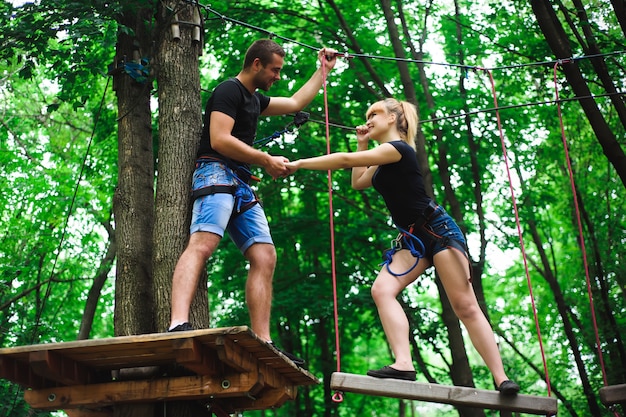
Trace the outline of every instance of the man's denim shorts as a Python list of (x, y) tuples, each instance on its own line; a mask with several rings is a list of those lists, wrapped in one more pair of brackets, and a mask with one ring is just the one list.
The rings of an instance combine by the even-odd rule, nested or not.
[[(223, 237), (225, 230), (243, 254), (253, 243), (264, 243), (273, 244), (267, 219), (261, 204), (255, 204), (244, 210), (237, 212), (238, 201), (233, 194), (222, 192), (198, 197), (193, 204), (190, 233), (200, 232), (210, 232)], [(238, 194), (243, 195), (244, 199), (255, 198), (252, 190), (248, 184), (241, 182), (222, 161), (199, 161), (193, 175), (192, 184), (192, 191), (213, 185), (236, 185)]]

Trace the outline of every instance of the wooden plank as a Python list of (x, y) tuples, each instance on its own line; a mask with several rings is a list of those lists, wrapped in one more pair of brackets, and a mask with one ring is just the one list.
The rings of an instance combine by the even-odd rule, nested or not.
[(269, 404), (267, 408), (271, 408), (289, 399), (292, 392), (297, 392), (297, 385), (311, 385), (319, 383), (318, 379), (307, 371), (298, 367), (258, 337), (246, 326), (153, 334), (35, 345), (12, 348), (0, 348), (0, 376), (26, 387), (25, 397), (34, 408), (52, 409), (94, 409), (105, 406), (153, 401), (181, 400), (232, 395), (238, 398), (243, 397), (242, 406), (257, 408)]
[(336, 372), (331, 375), (330, 387), (334, 390), (380, 396), (441, 403), (478, 408), (494, 409), (544, 415), (553, 415), (557, 413), (557, 400), (550, 397), (533, 396), (520, 394), (512, 396), (505, 396), (496, 391), (484, 390), (466, 387), (450, 386), (392, 379), (383, 379), (359, 375)]
[(69, 385), (86, 384), (96, 379), (89, 369), (76, 362), (57, 353), (45, 350), (45, 351), (30, 352), (29, 361), (31, 369), (37, 374), (51, 381), (58, 382), (65, 385)]
[(263, 391), (257, 398), (246, 397), (236, 398), (232, 400), (232, 405), (235, 411), (258, 410), (277, 408), (283, 405), (286, 401), (295, 399), (297, 395), (297, 387), (288, 386), (277, 388)]
[(260, 391), (262, 384), (254, 373), (248, 374), (232, 374), (223, 379), (206, 376), (190, 376), (141, 381), (122, 381), (100, 384), (69, 386), (25, 391), (24, 398), (33, 408), (47, 410), (69, 409), (83, 407), (100, 407), (108, 405), (150, 402), (169, 400), (196, 400), (210, 397), (219, 398), (244, 397)]
[(607, 386), (600, 388), (599, 393), (601, 401), (604, 405), (626, 404), (626, 384), (618, 384), (620, 385)]

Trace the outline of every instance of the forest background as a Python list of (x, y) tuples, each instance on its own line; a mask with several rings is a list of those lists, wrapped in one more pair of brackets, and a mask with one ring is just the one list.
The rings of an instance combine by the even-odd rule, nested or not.
[[(424, 167), (430, 193), (455, 217), (468, 236), (476, 291), (495, 330), (507, 371), (527, 394), (547, 395), (548, 385), (562, 416), (609, 416), (625, 410), (609, 410), (599, 402), (598, 388), (626, 382), (626, 263), (625, 154), (626, 6), (621, 0), (433, 1), (354, 0), (211, 2), (129, 0), (124, 2), (59, 0), (24, 3), (0, 2), (0, 341), (2, 347), (164, 331), (168, 322), (171, 273), (188, 237), (190, 179), (204, 104), (216, 83), (239, 72), (244, 51), (253, 40), (271, 36), (288, 50), (281, 81), (273, 86), (269, 95), (291, 95), (316, 68), (316, 50), (326, 45), (348, 54), (328, 77), (326, 107), (322, 91), (307, 109), (311, 120), (294, 130), (292, 117), (261, 118), (257, 134), (267, 152), (294, 159), (326, 153), (326, 110), (331, 151), (350, 151), (356, 145), (353, 127), (362, 122), (367, 105), (388, 95), (416, 103), (421, 118), (417, 156)], [(245, 416), (485, 416), (498, 412), (349, 394), (343, 403), (333, 403), (328, 383), (340, 355), (342, 371), (359, 374), (392, 360), (369, 291), (383, 253), (396, 233), (381, 199), (373, 190), (352, 191), (348, 171), (333, 172), (330, 184), (326, 172), (302, 172), (274, 181), (257, 167), (258, 191), (267, 212), (280, 260), (276, 271), (272, 329), (279, 344), (304, 358), (323, 384), (299, 390), (298, 398), (277, 410), (246, 412)], [(436, 276), (431, 272), (405, 291), (400, 299), (411, 320), (411, 342), (420, 380), (493, 389), (493, 381), (452, 312)], [(196, 327), (243, 325), (248, 321), (244, 300), (245, 261), (226, 238), (207, 266), (208, 285), (199, 289), (191, 316)], [(17, 386), (0, 379), (0, 416), (50, 415), (28, 409)], [(116, 415), (194, 415), (184, 404), (165, 403), (146, 413), (129, 407)], [(175, 20), (202, 23), (200, 27), (181, 23), (176, 39)], [(332, 236), (328, 209), (332, 200)]]

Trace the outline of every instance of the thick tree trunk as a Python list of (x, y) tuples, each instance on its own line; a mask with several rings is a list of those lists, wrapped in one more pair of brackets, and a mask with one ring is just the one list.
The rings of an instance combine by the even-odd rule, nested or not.
[[(611, 163), (620, 177), (626, 187), (626, 155), (620, 145), (593, 98), (581, 98), (591, 96), (591, 93), (579, 68), (575, 63), (564, 63), (561, 67), (572, 89), (577, 97), (581, 97), (579, 101), (600, 144), (605, 155)], [(572, 57), (572, 51), (568, 38), (549, 1), (545, 0), (531, 0), (532, 8), (547, 42), (555, 55), (559, 59), (568, 59)]]
[(138, 63), (141, 57), (150, 52), (148, 48), (142, 48), (141, 45), (150, 45), (143, 21), (150, 19), (151, 11), (141, 10), (135, 14), (131, 13), (123, 16), (120, 23), (133, 29), (135, 37), (120, 31), (116, 54), (116, 68), (114, 78), (114, 86), (118, 100), (118, 184), (114, 197), (114, 210), (118, 250), (117, 255), (115, 309), (115, 336), (146, 333), (153, 331), (151, 287), (152, 271), (151, 263), (152, 249), (154, 159), (153, 152), (150, 104), (151, 82), (139, 83), (125, 71), (125, 64)]
[[(159, 118), (158, 180), (155, 203), (154, 248), (153, 258), (154, 274), (154, 290), (157, 328), (162, 331), (169, 325), (172, 274), (179, 257), (186, 245), (189, 236), (190, 212), (190, 189), (195, 157), (202, 130), (202, 109), (200, 96), (199, 57), (202, 50), (202, 39), (196, 37), (199, 28), (187, 23), (198, 19), (199, 11), (191, 4), (181, 1), (160, 2), (157, 21), (159, 29), (155, 65), (158, 86)], [(195, 327), (208, 327), (208, 300), (206, 294), (206, 280), (202, 278), (191, 311), (191, 320)]]
[[(152, 316), (153, 308), (151, 285), (152, 281), (152, 250), (154, 159), (153, 152), (150, 102), (152, 81), (136, 79), (127, 72), (128, 64), (141, 64), (141, 58), (150, 54), (150, 36), (144, 23), (151, 20), (152, 11), (144, 9), (136, 9), (122, 16), (120, 24), (133, 29), (134, 36), (120, 30), (118, 40), (115, 63), (114, 84), (118, 99), (118, 184), (114, 197), (114, 210), (118, 248), (117, 252), (114, 333), (117, 336), (140, 334), (154, 331)], [(141, 417), (153, 415), (154, 404), (120, 405), (115, 407), (115, 417)]]
[[(172, 275), (177, 261), (188, 240), (190, 217), (190, 188), (195, 156), (202, 129), (202, 112), (200, 96), (199, 58), (202, 48), (202, 29), (187, 23), (199, 19), (199, 12), (192, 3), (174, 0), (159, 2), (157, 17), (158, 32), (156, 42), (155, 68), (158, 91), (159, 121), (159, 140), (157, 164), (158, 179), (155, 204), (154, 247), (153, 257), (156, 328), (162, 332), (169, 326)], [(182, 417), (204, 417), (212, 414), (197, 402), (164, 402), (163, 415)], [(202, 279), (191, 308), (191, 322), (196, 327), (208, 327), (208, 301), (206, 293), (206, 280)]]

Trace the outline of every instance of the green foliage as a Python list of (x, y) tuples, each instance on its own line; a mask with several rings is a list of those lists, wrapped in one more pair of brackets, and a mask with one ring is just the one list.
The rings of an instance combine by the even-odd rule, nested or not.
[[(592, 415), (580, 387), (581, 372), (586, 374), (595, 393), (602, 383), (573, 198), (554, 99), (556, 87), (563, 99), (573, 95), (560, 70), (554, 83), (552, 55), (526, 2), (461, 2), (458, 22), (452, 4), (402, 3), (409, 32), (400, 35), (408, 57), (413, 47), (421, 49), (425, 63), (423, 80), (416, 61), (407, 66), (415, 86), (437, 200), (448, 206), (445, 177), (450, 175), (454, 196), (461, 205), (473, 259), (484, 248), (487, 264), (482, 279), (488, 311), (498, 336), (507, 372), (521, 384), (525, 394), (545, 395), (544, 370), (509, 183), (511, 174), (540, 330), (553, 388), (562, 404), (558, 415)], [(116, 23), (122, 13), (132, 13), (132, 5), (99, 2), (30, 2), (16, 9), (5, 2), (0, 3), (0, 193), (0, 305), (1, 347), (75, 339), (90, 282), (110, 240), (103, 226), (111, 223), (111, 206), (116, 180), (116, 117), (111, 89), (103, 76), (112, 60), (116, 31), (132, 34), (133, 29)], [(270, 220), (279, 259), (274, 281), (273, 337), (279, 344), (308, 360), (310, 371), (328, 381), (340, 358), (342, 371), (361, 374), (392, 360), (369, 292), (383, 252), (396, 234), (380, 196), (372, 190), (351, 190), (349, 171), (332, 172), (332, 215), (330, 209), (327, 173), (310, 171), (274, 181), (256, 167), (261, 182), (256, 186)], [(202, 73), (203, 103), (217, 83), (239, 71), (245, 50), (252, 40), (273, 34), (288, 52), (281, 78), (268, 95), (291, 96), (316, 68), (316, 48), (327, 46), (367, 57), (342, 58), (328, 80), (328, 108), (331, 151), (349, 151), (356, 147), (352, 127), (362, 123), (366, 106), (386, 95), (406, 97), (394, 55), (380, 2), (222, 2), (209, 6), (232, 20), (218, 18), (205, 4), (205, 42)], [(562, 102), (562, 118), (583, 218), (583, 231), (600, 338), (611, 383), (623, 382), (625, 367), (615, 340), (626, 332), (624, 285), (624, 187), (607, 161), (578, 102)], [(449, 343), (432, 274), (425, 275), (401, 296), (412, 322), (411, 334), (430, 374), (438, 383), (451, 384)], [(245, 299), (246, 261), (226, 238), (208, 264), (211, 326), (229, 326), (248, 323)], [(333, 404), (330, 390), (324, 385), (302, 389), (298, 398), (270, 415), (400, 416), (400, 400), (349, 394), (342, 404)], [(320, 93), (307, 109), (312, 119), (293, 133), (269, 144), (264, 150), (294, 159), (326, 153), (325, 99)], [(605, 52), (623, 50), (623, 35), (606, 1), (587, 4), (599, 47)], [(109, 283), (103, 292), (92, 336), (112, 335), (113, 288)], [(491, 376), (470, 346), (469, 355), (476, 386), (492, 389)], [(616, 136), (624, 138), (624, 129), (609, 99), (596, 100)], [(292, 121), (290, 116), (260, 119), (257, 138), (267, 137)], [(416, 414), (442, 416), (458, 414), (452, 407), (405, 402)], [(623, 79), (624, 57), (619, 54), (606, 59), (614, 80)], [(28, 413), (20, 399), (1, 412), (15, 416)], [(15, 398), (16, 387), (1, 381), (0, 398)], [(579, 64), (587, 79), (594, 80), (592, 69), (584, 60)], [(478, 204), (487, 212), (485, 230), (479, 222)], [(576, 350), (584, 360), (582, 371), (573, 364)], [(593, 94), (603, 94), (602, 86), (589, 82)], [(487, 247), (480, 247), (479, 232), (486, 233)], [(492, 79), (500, 110), (495, 112)], [(504, 166), (503, 141), (511, 172)], [(269, 412), (245, 412), (249, 416), (266, 416)], [(471, 136), (479, 150), (472, 156)], [(426, 100), (426, 90), (432, 93), (434, 104)], [(567, 322), (571, 322), (572, 334), (565, 332)], [(399, 3), (392, 6), (399, 20)]]

